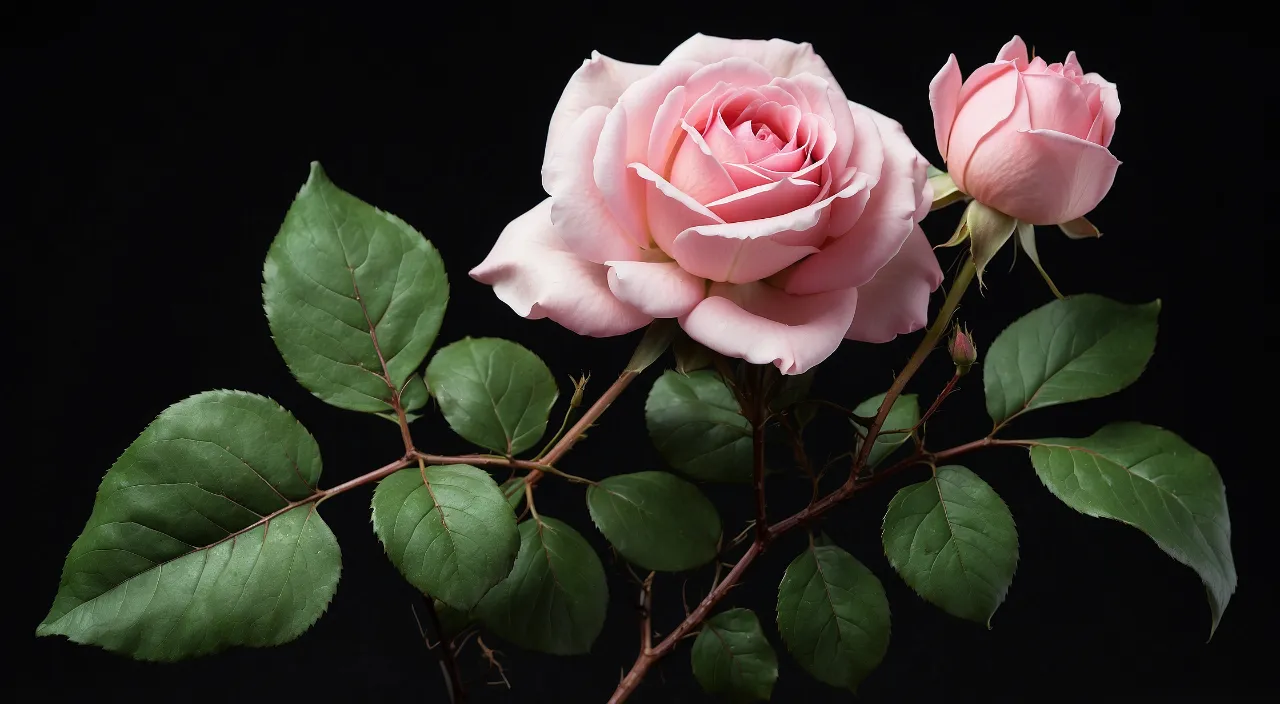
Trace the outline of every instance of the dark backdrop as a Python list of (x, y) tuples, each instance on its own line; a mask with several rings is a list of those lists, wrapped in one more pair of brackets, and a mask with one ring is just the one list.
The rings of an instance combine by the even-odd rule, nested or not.
[[(737, 5), (697, 22), (674, 3), (635, 14), (582, 15), (550, 5), (524, 18), (481, 4), (406, 15), (371, 9), (268, 11), (51, 9), (12, 18), (5, 30), (5, 113), (20, 120), (6, 166), (16, 185), (4, 242), (19, 249), (9, 268), (9, 368), (10, 446), (26, 459), (7, 462), (7, 623), (14, 646), (8, 685), (27, 697), (210, 701), (279, 699), (295, 693), (316, 700), (444, 701), (441, 674), (420, 641), (410, 610), (416, 595), (388, 562), (369, 528), (367, 489), (325, 504), (325, 516), (342, 543), (345, 570), (329, 613), (293, 644), (175, 664), (145, 664), (33, 633), (56, 591), (62, 559), (87, 518), (100, 477), (127, 444), (163, 407), (203, 389), (238, 388), (268, 395), (292, 410), (320, 441), (329, 484), (352, 477), (399, 455), (399, 437), (385, 420), (330, 408), (293, 382), (269, 338), (259, 293), (262, 258), (312, 160), (320, 160), (338, 185), (408, 221), (436, 243), (450, 272), (452, 295), (440, 342), (470, 334), (513, 337), (542, 355), (567, 390), (567, 376), (590, 370), (597, 394), (625, 361), (636, 338), (580, 339), (549, 321), (522, 321), (464, 272), (480, 261), (505, 223), (542, 199), (539, 171), (547, 121), (565, 81), (593, 48), (627, 61), (655, 63), (692, 32), (811, 41), (852, 97), (901, 121), (919, 148), (936, 164), (927, 83), (953, 50), (966, 73), (986, 62), (1015, 31), (1052, 60), (1075, 48), (1084, 66), (1118, 83), (1124, 108), (1112, 149), (1125, 162), (1109, 197), (1092, 216), (1107, 236), (1077, 243), (1042, 232), (1041, 257), (1066, 292), (1094, 291), (1129, 302), (1164, 299), (1157, 355), (1139, 383), (1112, 397), (1039, 412), (1015, 423), (1017, 433), (1087, 434), (1109, 420), (1132, 419), (1169, 427), (1215, 458), (1227, 484), (1240, 586), (1212, 643), (1204, 592), (1196, 576), (1130, 527), (1076, 515), (1044, 491), (1021, 451), (1003, 449), (966, 461), (1004, 496), (1018, 521), (1022, 558), (1012, 589), (989, 630), (952, 618), (917, 598), (882, 558), (878, 522), (896, 486), (880, 486), (831, 516), (825, 529), (882, 578), (893, 608), (893, 637), (886, 661), (861, 689), (863, 701), (1097, 699), (1216, 701), (1256, 699), (1270, 686), (1274, 580), (1272, 409), (1276, 365), (1266, 287), (1268, 176), (1265, 101), (1274, 81), (1248, 82), (1246, 74), (1270, 71), (1250, 19), (1222, 6), (1190, 11), (1112, 5), (1105, 21), (1022, 12), (975, 17), (923, 7), (894, 18), (844, 2), (828, 8)], [(463, 654), (475, 701), (603, 701), (637, 652), (633, 588), (617, 565), (608, 565), (612, 605), (606, 629), (590, 657), (557, 658), (507, 649), (503, 659), (514, 690), (492, 686), (474, 647)], [(564, 466), (586, 476), (661, 467), (641, 427), (643, 401), (653, 369), (627, 392)], [(984, 344), (1020, 314), (1051, 299), (1033, 269), (1003, 253), (993, 266), (986, 297), (969, 295), (962, 314)], [(881, 346), (847, 344), (818, 371), (821, 392), (849, 404), (885, 389), (917, 337)], [(792, 534), (769, 551), (727, 603), (755, 607), (777, 645), (771, 610), (779, 577), (804, 538)], [(989, 428), (975, 375), (930, 428), (939, 447), (978, 436)], [(700, 702), (685, 646), (656, 668), (634, 702)], [(578, 488), (549, 480), (539, 491), (540, 509), (575, 524), (601, 551)], [(848, 701), (851, 697), (812, 681), (780, 648), (781, 671), (775, 701)], [(434, 417), (414, 426), (420, 445), (438, 453), (468, 450)], [(666, 631), (679, 619), (680, 577), (659, 579), (656, 625)], [(750, 515), (745, 491), (712, 487), (731, 533)], [(937, 357), (912, 384), (930, 398), (950, 371)], [(959, 208), (932, 215), (924, 225), (936, 243), (951, 233)], [(794, 504), (802, 485), (778, 481), (776, 505)], [(691, 599), (703, 593), (706, 573), (690, 580)]]

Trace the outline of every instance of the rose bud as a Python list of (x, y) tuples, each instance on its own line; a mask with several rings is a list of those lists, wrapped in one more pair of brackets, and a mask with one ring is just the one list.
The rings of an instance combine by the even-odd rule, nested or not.
[(976, 362), (978, 358), (978, 352), (971, 333), (960, 325), (956, 325), (948, 344), (948, 350), (956, 368), (957, 377), (965, 375)]
[(1047, 64), (1040, 56), (1028, 61), (1026, 45), (1017, 35), (1001, 49), (995, 62), (980, 67), (964, 81), (954, 54), (930, 83), (930, 97), (938, 148), (957, 187), (975, 199), (1018, 220), (1036, 225), (1055, 225), (1081, 218), (1098, 204), (1111, 187), (1120, 162), (1108, 151), (1120, 107), (1116, 86), (1095, 73), (1085, 74), (1073, 51), (1060, 63)]

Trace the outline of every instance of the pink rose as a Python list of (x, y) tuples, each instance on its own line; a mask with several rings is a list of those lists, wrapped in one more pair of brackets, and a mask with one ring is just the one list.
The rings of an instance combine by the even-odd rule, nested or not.
[(1117, 88), (1095, 73), (1085, 74), (1072, 51), (1063, 63), (1047, 64), (1040, 56), (1028, 62), (1026, 45), (1017, 35), (1001, 49), (995, 62), (978, 68), (964, 83), (954, 54), (930, 83), (930, 97), (938, 146), (956, 186), (980, 202), (1024, 222), (1039, 225), (1060, 224), (1079, 218), (1093, 209), (1111, 188), (1119, 162), (1108, 150), (1120, 110)]
[(656, 318), (675, 318), (693, 339), (724, 354), (759, 364), (774, 363), (786, 374), (802, 373), (830, 355), (844, 338), (881, 343), (925, 325), (929, 293), (941, 283), (941, 270), (918, 223), (932, 202), (924, 161), (897, 123), (847, 99), (824, 62), (807, 45), (781, 41), (732, 40), (695, 35), (656, 66), (623, 63), (595, 53), (572, 76), (551, 119), (542, 174), (549, 198), (506, 226), (489, 256), (470, 273), (523, 317), (551, 319), (582, 335), (612, 336), (638, 329)]

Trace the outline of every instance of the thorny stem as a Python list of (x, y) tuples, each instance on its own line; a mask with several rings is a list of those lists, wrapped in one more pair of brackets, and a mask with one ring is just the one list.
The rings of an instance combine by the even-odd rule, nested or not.
[(670, 651), (687, 635), (700, 625), (710, 611), (738, 581), (749, 566), (776, 536), (809, 522), (851, 496), (856, 490), (916, 464), (927, 463), (989, 445), (1024, 444), (1017, 441), (994, 440), (990, 437), (938, 453), (928, 453), (918, 448), (915, 454), (864, 482), (858, 482), (858, 472), (862, 468), (894, 402), (940, 339), (974, 274), (974, 262), (969, 258), (958, 275), (936, 318), (903, 370), (896, 378), (869, 428), (863, 446), (856, 456), (850, 477), (840, 488), (789, 517), (771, 526), (766, 522), (763, 481), (764, 419), (753, 420), (753, 480), (756, 496), (756, 525), (755, 538), (747, 550), (724, 578), (716, 584), (698, 606), (656, 646), (642, 650), (630, 670), (615, 690), (608, 704), (620, 704), (632, 694), (652, 665)]
[(765, 480), (765, 437), (766, 425), (765, 421), (761, 420), (753, 424), (753, 481), (755, 492), (756, 513), (755, 524), (756, 543), (766, 543), (769, 539), (766, 505)]
[(435, 607), (434, 600), (430, 595), (426, 595), (427, 609), (432, 625), (437, 637), (437, 647), (441, 649), (440, 664), (445, 675), (450, 697), (451, 704), (458, 704), (467, 700), (465, 685), (457, 658), (457, 652), (454, 644), (444, 631), (443, 626)]
[(870, 452), (896, 399), (900, 396), (906, 385), (938, 342), (946, 330), (952, 316), (975, 273), (975, 265), (972, 257), (967, 257), (933, 323), (899, 375), (895, 379), (885, 397), (868, 431), (867, 436), (853, 464), (852, 470), (845, 486), (851, 491), (860, 470), (864, 467)]

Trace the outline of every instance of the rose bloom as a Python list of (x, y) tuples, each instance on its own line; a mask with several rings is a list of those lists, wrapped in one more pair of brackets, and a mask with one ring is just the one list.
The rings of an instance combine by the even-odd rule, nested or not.
[(773, 363), (786, 374), (802, 373), (828, 357), (845, 338), (881, 343), (925, 325), (929, 294), (941, 283), (941, 270), (918, 224), (932, 203), (925, 162), (895, 121), (847, 99), (830, 71), (809, 45), (782, 41), (732, 40), (696, 35), (677, 48), (658, 66), (623, 63), (596, 53), (571, 76), (551, 119), (541, 175), (548, 198), (507, 225), (487, 258), (470, 273), (524, 318), (550, 318), (582, 335), (612, 336), (638, 329), (656, 318), (676, 318), (691, 338), (716, 351), (757, 364)]
[(1024, 222), (1038, 225), (1061, 224), (1083, 216), (1098, 204), (1111, 188), (1119, 162), (1108, 150), (1120, 110), (1117, 88), (1095, 73), (1085, 74), (1073, 51), (1061, 63), (1047, 64), (1040, 56), (1028, 61), (1026, 45), (1017, 35), (1001, 49), (995, 62), (981, 67), (963, 82), (954, 54), (929, 85), (938, 147), (957, 186), (980, 202)]

